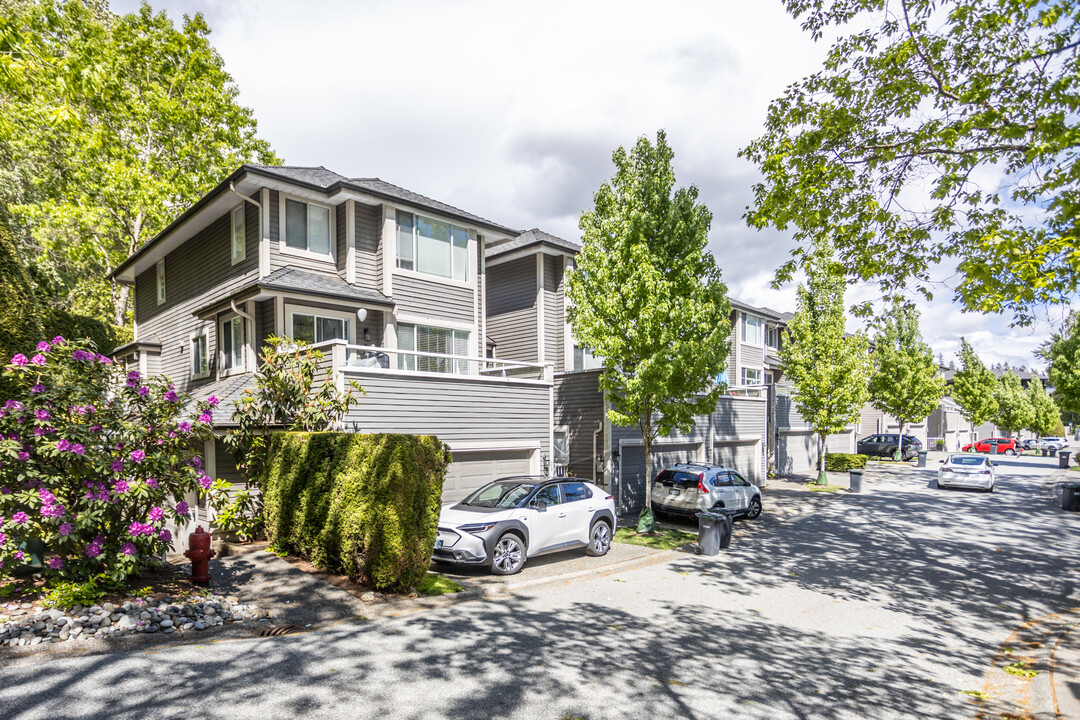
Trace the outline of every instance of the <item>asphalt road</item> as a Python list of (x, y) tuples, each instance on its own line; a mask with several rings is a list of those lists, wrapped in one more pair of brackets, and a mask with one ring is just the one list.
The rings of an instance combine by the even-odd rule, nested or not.
[(766, 494), (766, 504), (802, 505), (809, 512), (756, 528), (747, 523), (732, 548), (713, 559), (687, 555), (669, 563), (619, 574), (528, 589), (515, 597), (465, 603), (404, 617), (341, 623), (303, 635), (162, 646), (89, 656), (29, 659), (0, 670), (0, 718), (409, 718), (516, 718), (564, 720), (575, 718), (972, 718), (981, 708), (965, 691), (986, 691), (988, 670), (1010, 633), (1027, 621), (1080, 605), (1076, 560), (1080, 555), (1080, 514), (1061, 512), (1041, 490), (1052, 474), (1050, 459), (1002, 459), (997, 493), (936, 490), (928, 472), (909, 468), (868, 476), (864, 495), (809, 496), (778, 488)]

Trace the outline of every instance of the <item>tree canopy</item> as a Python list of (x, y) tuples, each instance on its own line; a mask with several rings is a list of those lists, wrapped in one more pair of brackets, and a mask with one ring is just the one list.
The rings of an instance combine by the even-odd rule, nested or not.
[(144, 3), (138, 12), (117, 17), (99, 0), (40, 0), (36, 2), (7, 1), (0, 23), (0, 154), (8, 168), (0, 180), (0, 212), (10, 216), (20, 246), (43, 293), (53, 304), (120, 323), (125, 319), (126, 290), (106, 280), (107, 273), (241, 163), (278, 161), (267, 143), (257, 136), (253, 112), (236, 101), (239, 91), (209, 39), (210, 30), (201, 14), (185, 15), (179, 26)]
[(828, 435), (841, 432), (857, 421), (868, 396), (867, 386), (869, 371), (866, 336), (862, 334), (846, 335), (844, 317), (844, 280), (842, 270), (832, 257), (831, 249), (825, 244), (816, 251), (808, 268), (808, 283), (797, 288), (796, 313), (785, 329), (781, 352), (785, 376), (794, 383), (793, 399), (800, 413), (818, 436), (818, 471), (824, 470), (824, 442)]
[(962, 367), (953, 375), (952, 382), (951, 395), (960, 407), (961, 413), (968, 422), (977, 427), (992, 419), (997, 410), (996, 394), (997, 378), (982, 362), (966, 339), (961, 338), (962, 344), (959, 355)]
[(889, 297), (914, 286), (929, 298), (934, 263), (959, 266), (955, 298), (968, 310), (983, 312), (1011, 311), (1017, 323), (1029, 322), (1038, 304), (1068, 302), (1080, 284), (1080, 243), (1076, 241), (1080, 202), (1080, 184), (1077, 81), (1080, 64), (1080, 8), (1074, 1), (978, 0), (784, 0), (787, 9), (816, 40), (837, 33), (821, 70), (793, 84), (770, 105), (763, 134), (741, 151), (764, 175), (745, 217), (751, 227), (791, 229), (800, 246), (777, 273), (777, 282), (788, 281), (816, 239), (830, 238), (852, 280), (875, 281)]
[[(694, 415), (713, 412), (722, 388), (715, 380), (725, 367), (730, 329), (730, 308), (719, 268), (707, 247), (712, 214), (698, 199), (697, 187), (675, 189), (674, 155), (662, 130), (653, 144), (643, 136), (629, 152), (621, 147), (613, 153), (616, 174), (594, 194), (594, 210), (583, 212), (580, 221), (583, 246), (567, 279), (568, 315), (577, 342), (605, 360), (600, 386), (611, 405), (608, 418), (617, 425), (638, 427), (645, 443), (647, 486), (651, 476), (651, 445), (656, 436), (691, 428)], [(651, 505), (646, 489), (646, 508)]]
[(1032, 410), (1031, 415), (1031, 421), (1025, 428), (1040, 436), (1055, 435), (1058, 427), (1061, 423), (1060, 411), (1052, 398), (1046, 392), (1041, 381), (1038, 377), (1032, 376), (1028, 386), (1028, 403)]
[(919, 329), (919, 312), (909, 305), (897, 301), (881, 320), (874, 338), (873, 367), (869, 382), (871, 404), (899, 420), (901, 437), (906, 425), (925, 418), (937, 407), (945, 389), (945, 383), (929, 346), (924, 342)]
[(1061, 329), (1052, 335), (1050, 341), (1043, 345), (1038, 353), (1049, 362), (1048, 374), (1049, 384), (1054, 388), (1054, 399), (1062, 410), (1074, 413), (1080, 413), (1080, 313), (1073, 312)]
[(1033, 408), (1018, 376), (1010, 370), (1001, 375), (996, 393), (998, 409), (994, 419), (994, 424), (1002, 431), (1010, 434), (1029, 427), (1035, 422), (1035, 409)]

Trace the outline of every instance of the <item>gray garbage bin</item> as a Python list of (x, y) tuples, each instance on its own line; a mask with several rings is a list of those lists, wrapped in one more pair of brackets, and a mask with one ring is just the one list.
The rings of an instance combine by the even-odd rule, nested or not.
[(1048, 455), (1048, 450), (1045, 448), (1041, 448), (1041, 456), (1043, 457), (1047, 457)]
[(1070, 451), (1061, 450), (1058, 454), (1059, 464), (1059, 468), (1067, 469), (1069, 466)]
[(918, 456), (917, 467), (926, 467), (927, 451), (925, 450), (920, 450), (917, 454)]
[(714, 556), (718, 554), (720, 549), (730, 546), (732, 519), (723, 509), (716, 509), (712, 511), (697, 513), (699, 531), (698, 554)]
[(1055, 457), (1057, 454), (1057, 448), (1051, 446), (1048, 450), (1050, 458), (1051, 457)]
[(1073, 482), (1063, 483), (1062, 505), (1062, 509), (1068, 511), (1080, 511), (1080, 483)]
[(859, 469), (851, 469), (849, 472), (849, 480), (851, 493), (861, 493), (863, 470)]

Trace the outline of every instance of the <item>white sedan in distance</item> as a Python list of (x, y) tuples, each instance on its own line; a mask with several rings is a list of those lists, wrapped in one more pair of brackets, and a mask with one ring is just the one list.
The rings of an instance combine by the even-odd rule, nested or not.
[(994, 488), (997, 463), (992, 461), (986, 456), (966, 454), (954, 454), (941, 462), (937, 478), (937, 487), (942, 489), (947, 488), (961, 488), (980, 489), (986, 492), (993, 492)]

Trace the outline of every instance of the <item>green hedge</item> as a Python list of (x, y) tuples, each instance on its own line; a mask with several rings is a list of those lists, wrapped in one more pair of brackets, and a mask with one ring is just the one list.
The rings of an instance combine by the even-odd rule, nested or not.
[(449, 449), (435, 437), (396, 434), (312, 433), (286, 432), (273, 434), (268, 444), (268, 459), (264, 476), (257, 479), (262, 490), (268, 537), (276, 548), (308, 559), (315, 565), (385, 589), (402, 592), (419, 584), (428, 568), (436, 535), (445, 470), (450, 460)]
[(854, 469), (865, 469), (868, 460), (868, 456), (859, 454), (837, 453), (826, 453), (825, 460), (826, 470), (832, 472), (844, 472)]

